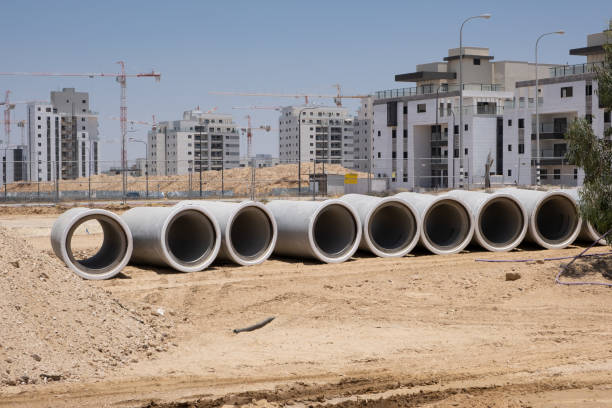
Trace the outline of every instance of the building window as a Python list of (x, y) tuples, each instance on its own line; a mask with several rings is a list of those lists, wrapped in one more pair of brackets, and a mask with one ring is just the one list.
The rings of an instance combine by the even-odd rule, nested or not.
[(396, 152), (394, 152), (396, 151), (392, 152), (392, 158), (395, 159), (396, 159)]
[(560, 169), (554, 169), (553, 172), (553, 178), (557, 180), (561, 179), (560, 178)]
[(459, 125), (454, 125), (453, 132), (454, 130), (454, 134), (459, 134)]
[(512, 170), (510, 169), (508, 169), (507, 172), (508, 177), (511, 177), (512, 175)]
[(481, 62), (479, 58), (474, 58), (473, 61), (473, 65), (480, 65), (480, 61)]
[(610, 123), (611, 121), (611, 111), (605, 111), (604, 114), (604, 123)]
[(561, 90), (561, 98), (568, 98), (573, 96), (573, 87), (561, 87), (560, 92)]
[(417, 104), (417, 113), (422, 113), (426, 112), (426, 104)]
[(381, 158), (381, 154), (379, 151), (377, 154), (378, 159), (379, 158)]
[(576, 168), (574, 168), (573, 173), (573, 178), (576, 180), (578, 177), (578, 169)]
[(464, 131), (468, 131), (468, 124), (465, 124), (464, 127)]
[(510, 144), (507, 146), (508, 152), (512, 152), (512, 145)]
[(465, 148), (464, 151), (464, 155), (466, 155), (467, 157), (468, 153), (468, 148)]
[(512, 125), (512, 119), (509, 119), (507, 122), (507, 126), (511, 127)]
[(392, 129), (392, 138), (395, 139), (396, 137), (396, 129)]
[(407, 129), (404, 129), (403, 132), (403, 138), (406, 139), (407, 139), (408, 134)]
[(377, 136), (380, 137), (381, 135), (381, 133), (380, 129), (377, 133)]
[(524, 118), (519, 118), (518, 121), (518, 128), (520, 129), (524, 129)]
[(407, 107), (405, 104), (403, 107), (403, 114), (406, 115), (407, 115), (408, 111)]
[(407, 159), (408, 158), (407, 153), (408, 152), (403, 152), (403, 158)]
[(519, 144), (518, 147), (518, 153), (520, 154), (524, 154), (524, 144)]
[(541, 168), (540, 171), (540, 178), (543, 179), (547, 179), (547, 169)]
[(586, 114), (585, 117), (586, 121), (590, 124), (592, 124), (592, 120), (593, 118), (592, 114)]
[(585, 88), (585, 92), (586, 96), (591, 96), (592, 94), (592, 84), (587, 84)]

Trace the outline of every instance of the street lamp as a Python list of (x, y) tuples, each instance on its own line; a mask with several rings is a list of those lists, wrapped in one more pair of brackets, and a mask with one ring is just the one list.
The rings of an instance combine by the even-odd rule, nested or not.
[(545, 33), (539, 36), (536, 41), (535, 48), (535, 88), (536, 128), (536, 182), (537, 186), (541, 186), (540, 179), (540, 141), (539, 136), (540, 132), (539, 119), (539, 93), (538, 70), (538, 44), (540, 40), (545, 36), (556, 34), (562, 35), (565, 33), (562, 29), (558, 31)]
[(463, 88), (462, 65), (463, 54), (462, 39), (462, 31), (465, 23), (473, 19), (481, 18), (482, 19), (489, 19), (491, 16), (491, 14), (487, 13), (479, 15), (472, 16), (464, 20), (461, 25), (460, 32), (460, 41), (459, 58), (460, 62), (459, 69), (459, 78), (460, 100), (460, 127), (459, 131), (460, 145), (460, 150), (459, 154), (460, 162), (460, 173), (459, 188), (463, 188), (463, 176), (464, 172), (463, 165), (463, 157), (464, 153), (463, 148), (463, 132), (464, 128), (463, 121)]
[(146, 192), (146, 196), (147, 200), (149, 196), (148, 179), (148, 143), (142, 140), (130, 137), (128, 140), (131, 142), (142, 143), (145, 145), (145, 166)]

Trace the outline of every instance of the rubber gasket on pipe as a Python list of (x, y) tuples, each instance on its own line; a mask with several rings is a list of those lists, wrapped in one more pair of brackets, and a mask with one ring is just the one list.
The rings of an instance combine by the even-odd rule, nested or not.
[(359, 194), (348, 194), (338, 198), (353, 206), (360, 217), (362, 226), (362, 236), (359, 248), (380, 257), (401, 257), (413, 250), (419, 240), (421, 229), (420, 218), (416, 209), (408, 202), (395, 197), (377, 197)]
[(326, 263), (339, 263), (348, 260), (358, 249), (361, 239), (362, 229), (359, 216), (352, 206), (338, 199), (330, 199), (322, 202), (308, 201), (275, 200), (265, 204), (276, 220), (278, 231), (278, 237), (274, 253), (281, 256), (301, 258), (313, 258)]
[(190, 204), (200, 206), (209, 211), (218, 221), (221, 232), (222, 244), (217, 258), (233, 262), (239, 265), (246, 266), (259, 264), (267, 260), (274, 250), (277, 238), (277, 226), (274, 217), (267, 207), (261, 203), (252, 201), (245, 201), (240, 203), (203, 200), (188, 200), (179, 202), (176, 206)]
[[(51, 232), (51, 243), (54, 253), (75, 273), (85, 279), (96, 280), (109, 279), (120, 273), (129, 261), (133, 251), (133, 239), (127, 224), (117, 215), (107, 210), (83, 208), (79, 207), (71, 209), (65, 212), (54, 222)], [(77, 238), (73, 234), (79, 226), (90, 220), (97, 220), (102, 229), (103, 239), (100, 249), (91, 257), (81, 260), (76, 259), (72, 250), (72, 240)]]
[(218, 223), (212, 214), (200, 206), (188, 204), (180, 207), (136, 207), (125, 212), (121, 217), (129, 227), (133, 235), (134, 247), (131, 263), (150, 265), (167, 266), (181, 272), (194, 272), (203, 270), (211, 264), (217, 256), (221, 243), (220, 229)]

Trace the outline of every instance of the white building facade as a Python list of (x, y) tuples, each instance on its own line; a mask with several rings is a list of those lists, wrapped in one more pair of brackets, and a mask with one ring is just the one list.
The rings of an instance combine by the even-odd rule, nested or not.
[(168, 175), (185, 174), (207, 170), (217, 170), (240, 167), (240, 137), (239, 130), (231, 115), (212, 113), (206, 113), (197, 109), (184, 112), (182, 120), (160, 122), (156, 128), (148, 133), (148, 158), (151, 175)]
[(74, 88), (65, 88), (61, 91), (51, 92), (51, 103), (30, 103), (27, 107), (27, 134), (28, 180), (33, 181), (46, 181), (75, 179), (99, 173), (98, 152), (99, 139), (97, 114), (89, 109), (89, 95), (85, 92), (76, 92)]
[(280, 163), (297, 163), (299, 159), (303, 162), (338, 164), (348, 168), (354, 168), (353, 123), (353, 119), (348, 110), (340, 107), (296, 106), (289, 106), (282, 109), (279, 119), (279, 157)]

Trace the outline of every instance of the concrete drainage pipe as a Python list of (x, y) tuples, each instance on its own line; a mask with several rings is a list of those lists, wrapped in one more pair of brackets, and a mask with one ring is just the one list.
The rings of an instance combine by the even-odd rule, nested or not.
[(201, 271), (211, 264), (218, 254), (221, 242), (219, 225), (213, 216), (205, 209), (195, 205), (185, 205), (180, 207), (141, 207), (133, 208), (125, 212), (122, 217), (131, 230), (133, 236), (134, 246), (131, 262), (141, 264), (167, 266), (181, 272), (188, 272)]
[(447, 195), (461, 199), (468, 205), (472, 211), (475, 220), (473, 242), (490, 251), (510, 251), (519, 245), (523, 240), (527, 232), (529, 217), (522, 203), (509, 194), (498, 193), (490, 194), (478, 192), (459, 190), (452, 190)]
[(197, 200), (180, 202), (177, 206), (189, 204), (200, 206), (210, 212), (215, 218), (219, 224), (221, 235), (221, 245), (218, 258), (245, 266), (258, 264), (267, 260), (274, 250), (277, 238), (277, 225), (271, 212), (261, 203), (250, 201), (240, 203)]
[(395, 196), (411, 204), (418, 210), (421, 221), (421, 230), (420, 243), (434, 254), (450, 254), (460, 252), (470, 243), (474, 233), (473, 217), (467, 205), (459, 198), (447, 196), (438, 196), (408, 192), (395, 194)]
[(548, 249), (562, 249), (573, 243), (580, 232), (582, 224), (576, 202), (572, 196), (566, 192), (559, 190), (555, 190), (546, 192), (526, 189), (508, 188), (496, 191), (498, 192), (512, 195), (523, 204), (529, 216), (529, 225), (526, 240)]
[[(100, 209), (74, 208), (65, 212), (54, 222), (51, 232), (51, 243), (54, 253), (75, 273), (83, 278), (97, 280), (108, 279), (118, 274), (126, 266), (132, 254), (133, 246), (132, 236), (128, 227), (122, 219), (110, 211)], [(100, 249), (92, 256), (86, 259), (77, 260), (72, 249), (72, 241), (74, 237), (74, 233), (78, 227), (89, 220), (96, 220), (101, 226), (103, 239)]]
[(348, 194), (341, 197), (340, 200), (352, 205), (358, 214), (362, 225), (362, 235), (359, 249), (366, 250), (380, 257), (401, 257), (410, 252), (418, 242), (421, 226), (417, 210), (410, 203), (394, 197), (381, 198), (358, 194)]
[(348, 260), (357, 250), (361, 239), (362, 229), (359, 217), (353, 207), (343, 201), (333, 199), (321, 202), (309, 201), (294, 201), (278, 200), (269, 202), (266, 206), (272, 213), (276, 221), (278, 229), (278, 238), (274, 253), (283, 256), (303, 258), (314, 258), (325, 263), (339, 263)]
[[(596, 241), (598, 245), (605, 245), (607, 244), (605, 239), (598, 239), (602, 234), (597, 231), (589, 222), (584, 219), (582, 221), (582, 226), (579, 234), (578, 239), (585, 242), (592, 243)], [(577, 189), (562, 190), (571, 195), (578, 204), (580, 201), (579, 193)]]

